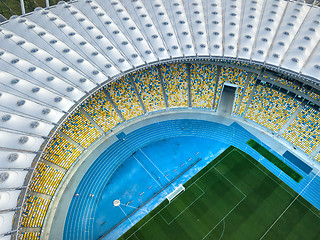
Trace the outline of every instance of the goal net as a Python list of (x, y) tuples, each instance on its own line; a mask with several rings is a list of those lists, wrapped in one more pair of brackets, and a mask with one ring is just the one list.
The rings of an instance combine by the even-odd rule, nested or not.
[(167, 195), (166, 199), (167, 198), (170, 203), (176, 196), (177, 196), (182, 192), (186, 189), (185, 188), (184, 186), (180, 184), (175, 190), (168, 195)]

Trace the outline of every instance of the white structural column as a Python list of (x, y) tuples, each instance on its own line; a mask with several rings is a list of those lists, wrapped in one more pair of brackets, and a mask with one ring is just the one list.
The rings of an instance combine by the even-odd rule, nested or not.
[(22, 15), (25, 15), (25, 9), (24, 0), (20, 0), (21, 9)]

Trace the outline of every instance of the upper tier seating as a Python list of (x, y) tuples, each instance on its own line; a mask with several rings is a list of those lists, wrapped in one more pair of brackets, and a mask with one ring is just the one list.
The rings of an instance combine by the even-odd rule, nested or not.
[(299, 86), (288, 80), (283, 78), (277, 78), (276, 81), (286, 86), (292, 87), (294, 89), (300, 92), (304, 93), (314, 99), (318, 101), (320, 101), (320, 95), (316, 93), (311, 90), (309, 90), (302, 86)]

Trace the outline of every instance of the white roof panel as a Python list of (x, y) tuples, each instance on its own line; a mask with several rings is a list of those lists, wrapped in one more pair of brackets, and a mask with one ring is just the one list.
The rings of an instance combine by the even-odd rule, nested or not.
[(236, 57), (237, 55), (237, 51), (239, 35), (240, 24), (241, 14), (242, 5), (242, 1), (238, 1), (228, 0), (224, 2), (224, 17), (225, 15), (224, 22), (224, 56), (229, 57)]
[(205, 9), (208, 9), (206, 16), (207, 20), (206, 21), (208, 31), (207, 33), (209, 40), (210, 55), (215, 56), (223, 56), (223, 36), (222, 32), (223, 26), (223, 22), (222, 5), (220, 0), (214, 0), (210, 2), (208, 0), (205, 4), (206, 4)]
[(41, 105), (40, 104), (26, 99), (10, 93), (4, 92), (0, 90), (0, 106), (2, 106), (6, 108), (14, 110), (17, 112), (38, 118), (53, 122), (56, 122), (65, 114), (49, 107)]
[(238, 57), (244, 59), (250, 59), (251, 53), (252, 55), (253, 46), (255, 42), (257, 33), (257, 29), (259, 26), (261, 18), (264, 12), (263, 13), (263, 8), (266, 3), (266, 0), (262, 1), (259, 1), (259, 3), (256, 1), (246, 1), (242, 4), (245, 4), (243, 8), (242, 14), (241, 25), (239, 28), (238, 53)]
[(49, 135), (50, 130), (54, 127), (54, 125), (46, 123), (40, 121), (36, 121), (33, 119), (28, 118), (17, 115), (9, 114), (10, 113), (0, 111), (0, 128), (3, 128), (18, 131), (24, 133), (32, 134), (44, 137)]
[(44, 142), (44, 139), (39, 137), (35, 137), (27, 135), (24, 135), (16, 133), (7, 132), (0, 130), (0, 146), (5, 148), (14, 149), (18, 149), (30, 151), (37, 151), (42, 143)]
[[(11, 64), (12, 59), (16, 58), (15, 56), (9, 53), (5, 52), (0, 58), (0, 70), (5, 72), (9, 72), (20, 78), (25, 78), (35, 83), (44, 84), (53, 89), (64, 95), (66, 95), (72, 99), (77, 100), (86, 94), (75, 86), (69, 83), (67, 83), (59, 78), (47, 72), (42, 69), (35, 66), (26, 61), (21, 59), (20, 61), (15, 64)], [(0, 53), (1, 55), (1, 48)]]
[(43, 87), (20, 78), (7, 72), (0, 72), (1, 83), (0, 84), (7, 87), (6, 89), (7, 91), (15, 94), (19, 93), (24, 96), (49, 105), (64, 111), (69, 110), (73, 104), (75, 103), (62, 95), (57, 93), (46, 87)]
[[(98, 4), (104, 9), (113, 20), (116, 25), (120, 28), (126, 37), (135, 47), (139, 51), (140, 55), (144, 61), (148, 63), (153, 62), (157, 60), (157, 58), (148, 40), (144, 35), (137, 25), (130, 16), (126, 8), (122, 4), (121, 2), (117, 1), (112, 2), (110, 1), (103, 1), (97, 0)], [(113, 34), (118, 34), (117, 32), (113, 32)]]
[(196, 46), (194, 42), (194, 38), (195, 38), (197, 33), (194, 33), (190, 28), (189, 23), (182, 0), (173, 1), (167, 0), (163, 0), (163, 2), (167, 11), (169, 18), (166, 22), (170, 20), (173, 26), (174, 26), (174, 30), (175, 32), (168, 35), (175, 34), (179, 40), (180, 46), (174, 46), (171, 48), (177, 49), (180, 47), (184, 56), (195, 56), (197, 51), (197, 50)]
[(17, 202), (20, 192), (21, 191), (18, 190), (14, 191), (0, 191), (0, 211), (3, 210), (7, 210), (12, 209), (16, 207)]
[[(149, 43), (152, 48), (155, 55), (159, 60), (168, 59), (169, 55), (167, 51), (163, 41), (157, 29), (157, 25), (153, 22), (149, 13), (141, 0), (136, 0), (138, 1), (124, 1), (123, 4), (125, 8), (133, 19), (134, 19), (134, 21), (145, 36)], [(154, 4), (153, 1), (152, 4)]]
[[(0, 214), (0, 226), (1, 226), (0, 230), (0, 234), (2, 234), (7, 233), (11, 231), (12, 223), (14, 215), (14, 212), (5, 212)], [(1, 240), (11, 239), (9, 238), (11, 237), (10, 234), (8, 239), (8, 236), (1, 238)]]
[[(306, 15), (310, 9), (307, 6), (301, 7), (299, 3), (295, 2), (292, 2), (288, 4), (285, 14), (279, 27), (279, 29), (274, 39), (274, 44), (272, 48), (266, 61), (271, 62), (275, 65), (281, 65), (281, 62), (285, 61), (288, 52), (292, 51), (292, 41), (294, 41), (296, 37), (297, 32), (301, 29), (301, 25), (305, 19)], [(290, 65), (295, 65), (294, 63), (290, 61)], [(293, 66), (296, 67), (298, 66)]]
[(36, 155), (37, 154), (31, 153), (21, 152), (5, 150), (0, 150), (0, 169), (11, 168), (26, 168), (30, 167), (32, 162)]
[[(27, 171), (21, 171), (15, 170), (17, 171), (11, 170), (6, 171), (4, 170), (0, 170), (0, 174), (5, 175), (5, 180), (2, 182), (0, 182), (0, 189), (18, 188), (19, 187), (23, 186), (25, 175), (26, 177)], [(1, 228), (0, 228), (1, 230), (3, 229)]]
[(164, 43), (166, 49), (170, 56), (171, 57), (181, 57), (182, 55), (181, 49), (182, 48), (176, 47), (180, 45), (179, 40), (176, 35), (175, 31), (169, 18), (168, 15), (167, 11), (162, 1), (160, 0), (156, 0), (152, 1), (144, 1), (145, 6), (153, 21), (160, 35), (160, 37)]
[(268, 0), (264, 7), (264, 11), (256, 37), (253, 49), (251, 58), (256, 61), (264, 62), (268, 54), (270, 47), (272, 46), (274, 37), (277, 33), (280, 24), (283, 17), (285, 13), (288, 2), (284, 1), (272, 0)]

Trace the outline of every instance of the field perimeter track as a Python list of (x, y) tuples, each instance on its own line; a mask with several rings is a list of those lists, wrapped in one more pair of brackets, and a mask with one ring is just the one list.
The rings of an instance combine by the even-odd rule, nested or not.
[(300, 196), (295, 192), (254, 159), (240, 150), (233, 147), (230, 147), (185, 184), (186, 190), (170, 203), (166, 200), (123, 235), (120, 239), (139, 240), (161, 240), (172, 239), (176, 240), (219, 239), (251, 240), (260, 239), (309, 239), (320, 239), (320, 212)]

